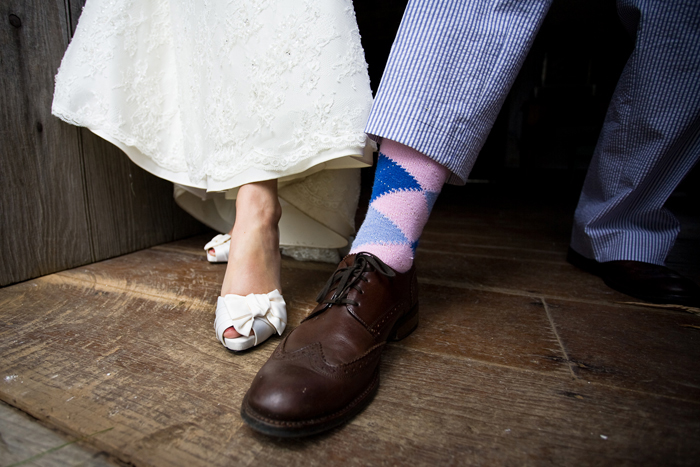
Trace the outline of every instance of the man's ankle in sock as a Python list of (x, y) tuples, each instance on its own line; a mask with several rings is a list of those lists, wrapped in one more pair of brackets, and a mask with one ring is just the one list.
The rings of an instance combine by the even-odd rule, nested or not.
[(388, 265), (399, 272), (406, 272), (411, 268), (417, 244), (435, 202), (450, 172), (447, 168), (412, 148), (385, 138), (380, 149), (372, 195), (367, 215), (352, 246), (351, 253), (368, 252), (378, 257)]

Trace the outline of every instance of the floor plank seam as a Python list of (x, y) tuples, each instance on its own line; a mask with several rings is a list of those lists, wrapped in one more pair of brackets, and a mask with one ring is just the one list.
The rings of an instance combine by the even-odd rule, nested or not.
[[(88, 437), (73, 437), (64, 432), (47, 425), (24, 411), (10, 405), (0, 403), (0, 409), (2, 409), (2, 418), (0, 418), (0, 431), (8, 432), (8, 426), (2, 424), (8, 422), (8, 411), (12, 412), (11, 418), (20, 418), (14, 424), (24, 436), (29, 436), (29, 439), (13, 438), (13, 432), (9, 431), (11, 437), (9, 441), (10, 447), (8, 452), (8, 445), (3, 442), (3, 448), (0, 452), (8, 453), (11, 457), (15, 457), (15, 462), (9, 464), (2, 464), (10, 467), (24, 465), (92, 465), (97, 460), (94, 465), (107, 466), (126, 465), (116, 460), (118, 459), (104, 451), (99, 451), (84, 440)], [(25, 451), (21, 454), (12, 449), (13, 443), (15, 448)], [(50, 456), (48, 460), (36, 461), (46, 456)], [(22, 455), (22, 459), (17, 459), (17, 454)], [(60, 454), (53, 454), (60, 450)], [(101, 433), (93, 433), (93, 436)]]
[(206, 257), (205, 253), (201, 250), (196, 250), (192, 248), (187, 248), (169, 247), (165, 245), (156, 245), (148, 249), (152, 250), (159, 251), (170, 253), (184, 254), (192, 256), (196, 256), (204, 258)]
[[(64, 423), (60, 423), (60, 419), (47, 416), (41, 413), (34, 414), (27, 408), (16, 404), (17, 399), (9, 400), (12, 397), (0, 390), (0, 400), (10, 407), (20, 412), (38, 423), (42, 426), (52, 431), (65, 438), (76, 438), (75, 442), (84, 442), (94, 447), (98, 447), (86, 439), (88, 438), (112, 430), (117, 426), (112, 426), (95, 433), (82, 433), (71, 428)], [(115, 452), (111, 452), (105, 449), (99, 448), (115, 458), (119, 458)]]
[(485, 366), (489, 366), (511, 370), (521, 373), (549, 377), (564, 381), (570, 381), (579, 384), (585, 383), (586, 386), (610, 389), (651, 397), (671, 400), (700, 406), (700, 400), (688, 399), (681, 397), (665, 394), (644, 391), (593, 381), (587, 381), (583, 378), (578, 377), (574, 379), (561, 377), (551, 372), (538, 371), (525, 368), (509, 366), (469, 357), (460, 357), (452, 355), (412, 348), (399, 343), (394, 342), (389, 344), (390, 347), (399, 347), (403, 350), (419, 353), (431, 356), (436, 356), (450, 360), (455, 360), (464, 363), (465, 361), (480, 364)]
[(548, 305), (546, 301), (543, 297), (539, 297), (540, 300), (543, 306), (548, 320), (562, 352), (563, 353), (569, 367), (571, 374), (574, 379), (578, 379), (579, 377), (576, 370), (574, 364), (571, 360), (560, 336), (557, 330), (552, 316)]
[[(506, 289), (465, 282), (459, 282), (419, 277), (418, 284), (432, 285), (456, 288), (467, 290), (480, 291), (532, 298), (554, 300), (594, 305), (613, 306), (619, 308), (625, 308), (631, 306), (642, 308), (638, 305), (631, 305), (623, 302), (591, 300), (539, 294), (513, 289)], [(163, 292), (145, 292), (139, 289), (130, 289), (108, 284), (102, 282), (77, 278), (69, 270), (52, 274), (35, 280), (41, 280), (56, 275), (69, 279), (115, 289), (157, 298), (163, 299)], [(306, 263), (292, 264), (284, 260), (282, 265), (283, 269), (298, 269), (325, 272), (333, 271), (329, 265), (310, 262)], [(643, 307), (646, 311), (664, 314), (679, 314), (677, 310), (648, 307)], [(197, 302), (185, 296), (185, 300), (193, 304)], [(172, 301), (177, 300), (172, 297)]]
[[(440, 352), (433, 352), (414, 348), (403, 344), (399, 342), (393, 342), (389, 344), (392, 347), (398, 347), (405, 350), (423, 353), (422, 354), (440, 357), (461, 362), (471, 362), (505, 369), (514, 370), (525, 373), (546, 376), (555, 376), (554, 372), (540, 371), (497, 363), (491, 361), (470, 357), (462, 357)], [(559, 378), (564, 379), (568, 380), (568, 378)]]
[(93, 280), (83, 279), (72, 274), (68, 271), (64, 271), (40, 278), (50, 281), (52, 276), (59, 276), (64, 281), (80, 283), (98, 287), (131, 294), (174, 304), (179, 306), (186, 304), (193, 306), (198, 306), (204, 303), (200, 300), (192, 298), (186, 295), (182, 295), (169, 293), (163, 291), (151, 292), (145, 291), (141, 288), (135, 288), (121, 287), (117, 285), (105, 283), (98, 280)]
[[(606, 306), (610, 306), (618, 308), (627, 308), (631, 306), (638, 308), (665, 314), (671, 313), (675, 315), (680, 314), (677, 310), (635, 305), (626, 302), (583, 299), (550, 295), (546, 294), (532, 293), (515, 289), (506, 289), (497, 287), (485, 286), (468, 282), (458, 282), (439, 279), (433, 279), (422, 277), (418, 277), (419, 284), (431, 285), (477, 291), (489, 292), (508, 295), (520, 296), (537, 299), (542, 298), (550, 300), (555, 300), (592, 305)], [(681, 314), (686, 315), (686, 313)]]

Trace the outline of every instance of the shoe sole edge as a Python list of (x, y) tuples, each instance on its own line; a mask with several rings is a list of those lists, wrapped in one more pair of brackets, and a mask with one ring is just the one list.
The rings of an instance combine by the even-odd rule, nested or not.
[(259, 414), (249, 406), (247, 392), (243, 400), (240, 413), (242, 419), (254, 430), (269, 436), (288, 438), (298, 438), (316, 435), (333, 429), (347, 422), (363, 411), (373, 399), (379, 388), (379, 368), (377, 368), (370, 384), (364, 392), (349, 404), (334, 414), (318, 419), (291, 421), (281, 421), (273, 420)]

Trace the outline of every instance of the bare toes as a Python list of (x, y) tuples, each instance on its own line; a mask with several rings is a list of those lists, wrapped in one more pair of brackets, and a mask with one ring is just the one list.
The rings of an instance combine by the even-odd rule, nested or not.
[(223, 336), (225, 338), (231, 339), (236, 338), (242, 336), (235, 329), (234, 327), (229, 327), (224, 331)]

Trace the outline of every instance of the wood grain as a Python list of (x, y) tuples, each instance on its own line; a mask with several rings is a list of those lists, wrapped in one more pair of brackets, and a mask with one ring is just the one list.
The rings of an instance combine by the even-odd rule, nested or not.
[[(376, 400), (351, 423), (324, 435), (300, 440), (281, 440), (254, 433), (239, 419), (240, 402), (252, 379), (280, 340), (274, 337), (253, 351), (237, 354), (226, 351), (212, 334), (213, 306), (225, 266), (205, 262), (201, 237), (165, 245), (0, 289), (0, 399), (75, 437), (110, 429), (89, 441), (94, 447), (135, 465), (447, 465), (690, 465), (700, 456), (700, 401), (694, 392), (667, 391), (664, 380), (672, 377), (675, 385), (698, 383), (692, 353), (675, 370), (664, 363), (671, 353), (696, 346), (693, 329), (681, 329), (667, 339), (655, 338), (657, 349), (641, 343), (631, 350), (656, 363), (636, 364), (613, 378), (588, 378), (584, 370), (575, 375), (568, 371), (566, 357), (592, 363), (608, 350), (601, 342), (620, 331), (611, 331), (597, 340), (589, 333), (608, 313), (633, 314), (635, 307), (611, 307), (590, 314), (591, 305), (582, 302), (580, 310), (556, 301), (555, 329), (547, 318), (547, 310), (529, 297), (422, 284), (421, 326), (406, 340), (388, 345), (382, 365), (382, 381)], [(328, 265), (284, 260), (282, 275), (290, 310), (290, 328), (297, 326), (313, 304), (315, 295), (330, 273)], [(648, 311), (638, 327), (672, 326), (672, 314), (665, 311)], [(634, 361), (626, 345), (608, 347), (614, 362)], [(580, 350), (589, 342), (595, 352), (586, 356)], [(695, 373), (683, 378), (682, 371)]]
[[(120, 149), (82, 127), (80, 133), (89, 215), (89, 223), (96, 261), (102, 260), (159, 244), (198, 234), (206, 230), (204, 226), (179, 208), (173, 200), (171, 183), (155, 176), (135, 165)], [(72, 30), (76, 28), (85, 0), (68, 0)]]
[(2, 87), (0, 95), (0, 234), (0, 286), (93, 261), (86, 219), (86, 200), (82, 182), (78, 129), (65, 124), (50, 115), (54, 77), (67, 43), (65, 5), (61, 2), (44, 2), (36, 0), (12, 0), (2, 3), (0, 30), (0, 72)]
[(145, 248), (202, 232), (205, 228), (181, 210), (175, 203), (172, 196), (173, 188), (172, 183), (154, 176), (133, 164), (121, 150), (83, 128), (81, 133), (84, 158), (86, 191), (89, 201), (89, 219), (94, 245), (96, 261)]
[[(700, 316), (669, 310), (631, 306), (594, 306), (563, 300), (547, 300), (547, 304), (558, 333), (566, 344), (568, 356), (575, 365), (574, 369), (581, 378), (599, 383), (682, 398), (700, 400), (700, 373), (697, 369), (700, 358), (700, 331), (689, 326), (700, 326)], [(648, 357), (653, 352), (653, 358)]]
[(172, 184), (148, 173), (136, 166), (120, 150), (86, 130), (66, 124), (51, 115), (54, 77), (84, 4), (82, 0), (45, 2), (13, 0), (2, 4), (2, 26), (0, 32), (2, 92), (0, 96), (0, 183), (0, 286), (6, 285), (203, 232), (207, 229), (178, 207), (172, 197)]
[(75, 439), (69, 439), (42, 425), (32, 418), (12, 407), (0, 402), (0, 461), (3, 466), (12, 465), (24, 465), (44, 467), (55, 467), (87, 465), (94, 467), (108, 467), (117, 465), (105, 453), (97, 451), (89, 445), (82, 444)]

